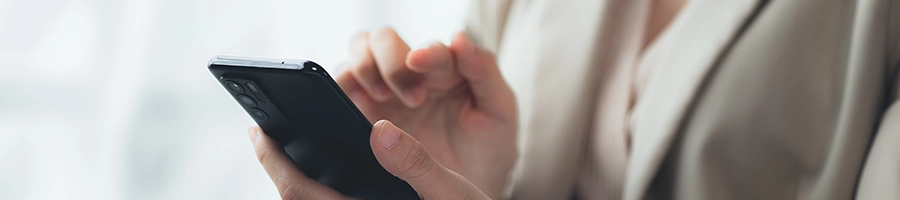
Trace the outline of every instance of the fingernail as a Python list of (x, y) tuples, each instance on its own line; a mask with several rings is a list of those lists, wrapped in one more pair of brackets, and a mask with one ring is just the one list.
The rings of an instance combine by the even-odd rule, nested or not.
[(254, 127), (250, 127), (248, 130), (249, 138), (250, 136), (251, 143), (255, 145), (259, 132), (258, 128)]
[(379, 140), (381, 144), (385, 149), (390, 150), (395, 144), (399, 138), (400, 134), (399, 129), (395, 127), (392, 123), (386, 120), (381, 120), (381, 128), (379, 132)]

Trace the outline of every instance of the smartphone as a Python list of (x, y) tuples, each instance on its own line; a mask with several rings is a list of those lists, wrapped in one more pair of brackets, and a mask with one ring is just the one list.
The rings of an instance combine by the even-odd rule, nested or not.
[(312, 61), (246, 58), (223, 56), (215, 56), (208, 62), (208, 69), (224, 88), (267, 134), (281, 145), (297, 166), (305, 175), (333, 188), (344, 195), (364, 199), (419, 199), (418, 194), (404, 181), (387, 172), (377, 161), (371, 149), (369, 141), (372, 125), (345, 94), (325, 69)]

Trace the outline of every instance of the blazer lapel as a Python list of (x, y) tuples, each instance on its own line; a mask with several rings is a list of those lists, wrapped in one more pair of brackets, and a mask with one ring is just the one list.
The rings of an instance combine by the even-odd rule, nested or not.
[(749, 23), (755, 15), (765, 4), (766, 0), (721, 1), (717, 0), (691, 0), (672, 23), (668, 33), (672, 43), (663, 47), (659, 63), (664, 63), (654, 69), (637, 105), (633, 111), (632, 124), (632, 147), (625, 184), (624, 199), (634, 200), (646, 198), (646, 193), (683, 122), (687, 115), (691, 105), (709, 73)]

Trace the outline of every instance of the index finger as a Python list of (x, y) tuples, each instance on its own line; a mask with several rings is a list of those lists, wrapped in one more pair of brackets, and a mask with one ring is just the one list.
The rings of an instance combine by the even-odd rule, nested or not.
[(382, 77), (387, 85), (404, 104), (409, 107), (416, 107), (424, 101), (425, 88), (421, 87), (422, 78), (420, 74), (414, 72), (405, 65), (406, 55), (410, 52), (410, 48), (394, 30), (390, 28), (382, 28), (370, 34), (369, 44), (371, 51)]
[(474, 96), (476, 106), (483, 109), (490, 114), (495, 115), (515, 116), (516, 110), (515, 96), (509, 86), (504, 79), (499, 69), (495, 55), (490, 51), (480, 48), (469, 39), (463, 31), (454, 35), (450, 48), (453, 53), (458, 72), (468, 84)]

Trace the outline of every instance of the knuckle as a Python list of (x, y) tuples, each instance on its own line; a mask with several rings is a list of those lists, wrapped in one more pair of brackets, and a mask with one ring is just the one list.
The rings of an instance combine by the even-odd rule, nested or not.
[(284, 186), (279, 193), (280, 193), (281, 199), (286, 200), (300, 199), (301, 193), (295, 184), (289, 184)]
[[(389, 27), (382, 27), (377, 30), (369, 36), (373, 39), (387, 39), (398, 38), (398, 34), (397, 33), (393, 28)], [(376, 40), (374, 41), (378, 41), (380, 40)]]
[(407, 179), (414, 179), (425, 175), (431, 172), (435, 168), (435, 163), (430, 161), (430, 157), (427, 153), (424, 148), (419, 145), (415, 146), (417, 147), (412, 148), (406, 153), (401, 166), (401, 173), (405, 175)]
[(367, 32), (359, 32), (361, 33), (357, 33), (352, 39), (351, 42), (355, 44), (359, 43), (363, 43), (369, 38), (370, 34)]
[(357, 65), (352, 67), (351, 72), (352, 73), (358, 76), (359, 78), (368, 80), (369, 79), (373, 79), (378, 77), (376, 76), (380, 76), (378, 71), (377, 66), (368, 64), (359, 64)]
[(392, 81), (395, 81), (403, 79), (405, 74), (396, 66), (391, 66), (393, 67), (384, 67), (383, 70), (382, 70), (386, 78)]

